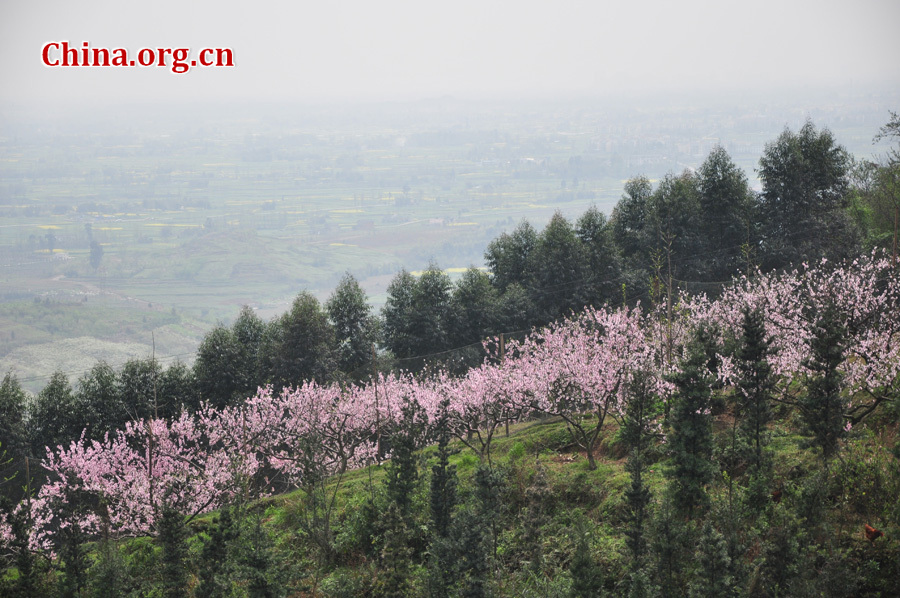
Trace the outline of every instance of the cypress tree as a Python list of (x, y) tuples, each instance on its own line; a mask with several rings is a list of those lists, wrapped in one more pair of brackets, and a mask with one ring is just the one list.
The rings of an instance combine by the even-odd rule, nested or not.
[(477, 507), (477, 513), (481, 521), (480, 525), (490, 533), (489, 537), (491, 550), (490, 554), (496, 556), (496, 548), (497, 528), (502, 509), (501, 496), (501, 489), (503, 485), (503, 481), (500, 475), (485, 464), (480, 464), (474, 475), (474, 491)]
[(809, 542), (796, 518), (787, 515), (781, 504), (775, 513), (776, 519), (768, 530), (768, 536), (763, 543), (758, 566), (751, 579), (748, 594), (753, 597), (788, 596), (801, 594), (797, 590), (803, 586), (802, 564), (804, 559), (800, 543)]
[(385, 491), (389, 506), (383, 515), (384, 529), (381, 562), (388, 572), (381, 583), (381, 596), (405, 596), (409, 581), (409, 570), (414, 554), (411, 545), (414, 539), (414, 531), (412, 503), (414, 494), (420, 479), (416, 451), (425, 440), (427, 431), (427, 417), (422, 407), (416, 401), (406, 398), (402, 407), (400, 419), (390, 437), (391, 451), (391, 460), (388, 464)]

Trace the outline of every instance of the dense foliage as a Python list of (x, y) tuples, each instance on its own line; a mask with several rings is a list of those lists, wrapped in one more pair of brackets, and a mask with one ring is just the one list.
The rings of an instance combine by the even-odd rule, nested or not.
[[(5, 482), (0, 524), (4, 555), (16, 570), (0, 587), (35, 594), (40, 584), (57, 583), (63, 595), (144, 592), (151, 586), (167, 595), (281, 595), (288, 590), (335, 595), (600, 595), (880, 595), (896, 576), (900, 455), (883, 439), (895, 433), (900, 389), (900, 276), (895, 255), (877, 250), (856, 259), (862, 221), (845, 210), (851, 199), (848, 157), (829, 135), (807, 123), (798, 134), (787, 131), (765, 149), (760, 172), (765, 189), (757, 198), (721, 147), (696, 171), (666, 177), (654, 191), (647, 179), (635, 178), (609, 220), (592, 208), (574, 226), (558, 213), (540, 234), (526, 223), (491, 243), (486, 254), (490, 275), (471, 268), (456, 285), (433, 263), (420, 277), (402, 271), (391, 284), (380, 322), (355, 280), (348, 274), (325, 305), (302, 292), (287, 313), (267, 323), (246, 308), (231, 327), (219, 326), (204, 339), (192, 369), (178, 363), (164, 370), (155, 359), (130, 361), (118, 372), (100, 363), (72, 386), (61, 373), (30, 403), (11, 374), (0, 385), (0, 446)], [(523, 447), (498, 460), (494, 448), (504, 426), (532, 421), (562, 421), (566, 441), (555, 448), (584, 454), (584, 475), (619, 467), (631, 482), (615, 509), (596, 510), (595, 490), (570, 480), (564, 503), (591, 512), (589, 520), (553, 511), (544, 465), (525, 466)], [(288, 539), (274, 540), (256, 501), (293, 488), (299, 489)], [(773, 463), (774, 430), (803, 436), (814, 458), (791, 472)], [(383, 485), (348, 498), (343, 482), (358, 467), (379, 470), (390, 456)], [(479, 463), (463, 485), (451, 461), (450, 436)], [(191, 545), (187, 538), (203, 513), (219, 508), (221, 518)], [(123, 577), (122, 549), (130, 553), (132, 574), (155, 562), (144, 581)], [(370, 568), (371, 580), (334, 575), (352, 562)], [(434, 441), (440, 449), (429, 479), (420, 451)], [(300, 554), (300, 570), (289, 576), (277, 554)], [(99, 540), (96, 563), (89, 567), (82, 548), (86, 539)], [(600, 519), (609, 544), (599, 548), (588, 531)], [(864, 523), (871, 551), (846, 530)], [(557, 546), (560, 520), (570, 532), (565, 550)], [(611, 446), (628, 462), (609, 466)], [(153, 536), (155, 546), (121, 539)], [(539, 325), (513, 339), (503, 332)], [(894, 156), (875, 170), (897, 168)]]

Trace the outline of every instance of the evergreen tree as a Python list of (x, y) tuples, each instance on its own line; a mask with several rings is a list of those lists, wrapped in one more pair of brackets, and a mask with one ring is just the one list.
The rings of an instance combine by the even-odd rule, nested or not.
[(432, 467), (432, 475), (430, 483), (430, 503), (432, 523), (435, 536), (439, 538), (445, 538), (449, 537), (452, 521), (453, 510), (456, 505), (457, 497), (457, 486), (456, 467), (448, 463), (450, 454), (449, 447), (450, 435), (447, 410), (449, 405), (449, 400), (445, 399), (441, 405), (441, 410), (435, 425), (438, 443), (438, 463)]
[(572, 580), (572, 585), (569, 594), (570, 598), (599, 598), (603, 591), (603, 578), (598, 565), (591, 556), (590, 543), (591, 534), (585, 519), (582, 517), (577, 520), (575, 527), (576, 541), (575, 550), (569, 570)]
[(646, 258), (649, 245), (652, 238), (647, 221), (650, 199), (653, 193), (652, 185), (647, 177), (639, 176), (626, 181), (624, 188), (624, 194), (613, 209), (609, 224), (613, 241), (623, 260), (623, 269), (635, 279), (630, 284), (638, 283), (646, 287), (646, 270), (651, 266)]
[(106, 362), (102, 361), (96, 364), (78, 380), (76, 395), (76, 401), (87, 414), (90, 422), (87, 433), (88, 438), (99, 440), (108, 432), (118, 429), (128, 420), (128, 414), (124, 407), (117, 382), (117, 375), (114, 369)]
[(232, 508), (226, 506), (214, 521), (209, 536), (205, 539), (199, 556), (198, 565), (199, 581), (195, 591), (195, 598), (215, 598), (226, 596), (230, 585), (230, 577), (232, 566), (229, 557), (234, 541), (239, 537), (239, 530), (232, 516)]
[(419, 482), (418, 459), (416, 452), (425, 443), (427, 431), (427, 416), (423, 408), (414, 400), (405, 399), (401, 411), (401, 416), (390, 437), (391, 459), (387, 467), (386, 486), (386, 494), (389, 502), (397, 506), (400, 517), (405, 520), (410, 517), (413, 495)]
[(827, 469), (831, 457), (837, 452), (838, 444), (844, 432), (844, 411), (845, 401), (842, 395), (843, 383), (843, 376), (838, 368), (842, 362), (847, 333), (845, 328), (838, 319), (836, 308), (829, 303), (816, 318), (811, 345), (811, 357), (806, 364), (811, 373), (807, 383), (807, 390), (800, 403), (806, 426), (814, 444), (821, 449), (823, 461)]
[(384, 578), (380, 580), (379, 595), (388, 598), (404, 598), (408, 596), (410, 569), (413, 553), (408, 544), (412, 533), (408, 524), (408, 519), (397, 504), (392, 502), (388, 506), (383, 516), (386, 529), (384, 534), (382, 551), (380, 555), (381, 565), (385, 572)]
[(650, 548), (654, 558), (656, 583), (661, 591), (659, 595), (665, 598), (683, 596), (685, 592), (684, 581), (685, 569), (693, 548), (690, 531), (683, 517), (677, 512), (671, 496), (664, 496), (652, 519)]
[(544, 324), (583, 308), (585, 303), (585, 287), (588, 275), (587, 269), (589, 265), (585, 249), (568, 220), (557, 211), (538, 238), (531, 256), (534, 275), (533, 294), (538, 312), (538, 321)]
[(403, 268), (392, 280), (387, 289), (387, 298), (382, 313), (384, 324), (384, 341), (387, 348), (398, 358), (406, 358), (416, 355), (417, 346), (416, 333), (412, 323), (412, 317), (415, 306), (414, 299), (416, 283), (415, 277)]
[(338, 346), (338, 364), (341, 370), (352, 379), (358, 380), (369, 374), (371, 369), (365, 367), (372, 362), (372, 347), (379, 339), (379, 323), (373, 314), (365, 293), (355, 278), (346, 272), (326, 303), (326, 310), (334, 327)]
[(742, 267), (742, 248), (756, 235), (751, 230), (751, 211), (754, 199), (744, 172), (735, 165), (724, 148), (716, 145), (699, 169), (699, 188), (700, 220), (704, 261), (701, 265), (703, 279), (714, 281), (726, 281), (731, 279)]
[[(439, 352), (449, 347), (450, 332), (448, 328), (452, 284), (448, 276), (432, 262), (418, 279), (404, 270), (395, 277), (388, 288), (388, 297), (383, 310), (385, 344), (396, 356), (404, 359)], [(419, 361), (417, 365), (420, 366), (425, 362)]]
[(658, 589), (653, 585), (650, 577), (645, 569), (638, 569), (630, 574), (627, 580), (627, 594), (628, 598), (651, 598), (659, 595)]
[(296, 297), (289, 311), (269, 324), (261, 352), (269, 380), (278, 388), (298, 385), (311, 380), (321, 383), (331, 380), (335, 367), (337, 357), (334, 330), (318, 300), (308, 292), (303, 292)]
[(16, 376), (8, 371), (0, 385), (0, 445), (6, 452), (8, 458), (15, 458), (24, 453), (27, 443), (27, 436), (24, 422), (25, 412), (26, 393), (22, 388)]
[(447, 597), (454, 583), (454, 572), (456, 561), (455, 552), (456, 546), (451, 540), (451, 533), (453, 529), (453, 511), (457, 501), (457, 486), (456, 467), (449, 464), (449, 445), (450, 435), (447, 411), (449, 400), (445, 399), (442, 403), (438, 418), (435, 424), (438, 442), (438, 463), (432, 467), (432, 474), (430, 484), (430, 503), (432, 526), (432, 535), (430, 547), (428, 586), (430, 595), (434, 598), (442, 598)]
[(652, 435), (651, 424), (659, 413), (649, 387), (649, 376), (637, 373), (631, 382), (629, 398), (621, 431), (621, 440), (630, 451), (625, 467), (631, 478), (631, 484), (625, 491), (625, 501), (627, 506), (626, 523), (626, 543), (631, 553), (631, 568), (634, 572), (642, 567), (646, 551), (645, 524), (647, 517), (647, 510), (651, 497), (650, 489), (644, 484), (643, 475), (647, 466), (645, 453)]
[(277, 556), (274, 551), (271, 539), (262, 524), (262, 513), (257, 509), (248, 529), (242, 535), (244, 541), (240, 549), (238, 558), (243, 579), (247, 589), (248, 598), (279, 598), (285, 594), (277, 561)]
[(804, 560), (803, 556), (802, 543), (809, 543), (797, 520), (786, 513), (778, 506), (773, 523), (768, 529), (768, 534), (762, 545), (757, 567), (750, 579), (748, 595), (755, 598), (803, 595), (799, 590), (804, 586), (802, 564)]
[(534, 320), (535, 307), (533, 299), (527, 290), (518, 284), (510, 284), (498, 299), (496, 313), (497, 320), (496, 329), (500, 331), (515, 331), (530, 328)]
[(670, 420), (669, 444), (671, 457), (671, 467), (667, 470), (671, 483), (670, 487), (676, 509), (689, 519), (693, 518), (698, 510), (703, 511), (709, 503), (705, 487), (713, 478), (712, 448), (713, 442), (710, 415), (710, 379), (708, 369), (708, 358), (703, 347), (696, 339), (689, 344), (687, 356), (681, 364), (680, 371), (670, 378), (677, 389)]
[(489, 534), (484, 524), (483, 514), (473, 512), (467, 509), (462, 511), (456, 519), (454, 540), (458, 547), (457, 562), (457, 570), (461, 585), (460, 596), (467, 598), (486, 598), (491, 595), (489, 583), (491, 567), (491, 542)]
[(243, 305), (231, 328), (234, 339), (241, 349), (241, 363), (235, 364), (236, 369), (239, 373), (238, 382), (236, 389), (238, 400), (242, 400), (253, 395), (259, 386), (264, 386), (267, 382), (266, 374), (262, 361), (262, 353), (267, 331), (267, 325), (249, 305)]
[(29, 436), (32, 455), (44, 455), (46, 446), (68, 445), (71, 441), (78, 439), (88, 423), (86, 414), (77, 404), (67, 377), (63, 372), (57, 371), (52, 376), (47, 385), (41, 390), (32, 406), (28, 419), (30, 426)]
[(584, 289), (584, 303), (597, 307), (619, 298), (619, 293), (621, 274), (620, 262), (611, 233), (611, 227), (604, 214), (592, 205), (579, 219), (576, 226), (576, 234), (586, 252), (588, 265), (588, 277)]
[(546, 472), (543, 466), (538, 461), (532, 482), (525, 491), (526, 507), (523, 514), (523, 535), (522, 542), (528, 555), (528, 565), (530, 570), (537, 575), (541, 574), (544, 565), (543, 552), (543, 529), (549, 520), (548, 510), (551, 498)]
[(803, 262), (817, 261), (822, 257), (837, 260), (852, 256), (859, 247), (856, 232), (845, 210), (849, 188), (849, 156), (845, 149), (836, 143), (832, 134), (827, 128), (818, 132), (812, 122), (807, 121), (796, 134), (787, 129), (775, 141), (766, 145), (760, 161), (759, 176), (763, 188), (759, 210), (762, 216), (762, 265), (764, 269), (776, 269)]
[(188, 582), (189, 574), (187, 562), (188, 551), (187, 538), (187, 531), (183, 515), (174, 508), (168, 505), (163, 507), (159, 520), (157, 542), (162, 550), (160, 575), (162, 595), (166, 598), (186, 598), (188, 594)]
[(29, 451), (28, 430), (25, 425), (26, 403), (26, 394), (13, 374), (7, 373), (0, 384), (0, 473), (0, 499), (7, 498), (15, 502), (22, 497), (22, 488), (24, 484), (25, 470), (24, 460)]
[(706, 257), (703, 253), (700, 221), (699, 184), (698, 177), (689, 170), (679, 175), (667, 174), (649, 199), (646, 212), (647, 242), (641, 250), (648, 255), (647, 261), (651, 275), (657, 279), (657, 284), (668, 285), (670, 275), (679, 279), (696, 280)]
[(411, 326), (415, 336), (415, 355), (422, 355), (442, 351), (450, 347), (449, 312), (450, 307), (452, 283), (448, 275), (436, 265), (433, 261), (423, 273), (418, 277), (413, 293), (413, 309), (411, 321)]
[(497, 531), (502, 513), (502, 498), (501, 493), (503, 486), (503, 480), (500, 473), (481, 462), (475, 472), (474, 479), (474, 497), (476, 501), (477, 514), (481, 519), (481, 525), (490, 532), (488, 536), (491, 556), (496, 556), (496, 547)]
[(511, 234), (504, 233), (490, 242), (484, 256), (486, 264), (490, 270), (492, 283), (498, 290), (505, 293), (510, 286), (514, 284), (527, 289), (531, 284), (533, 275), (533, 261), (532, 254), (537, 243), (537, 233), (527, 221), (523, 220)]
[(172, 364), (161, 373), (157, 383), (158, 412), (160, 417), (174, 418), (184, 409), (195, 412), (200, 406), (200, 401), (193, 370), (180, 361)]
[(775, 384), (771, 366), (768, 361), (771, 351), (765, 332), (763, 313), (759, 310), (745, 308), (743, 314), (743, 337), (734, 363), (738, 372), (737, 391), (737, 404), (742, 436), (750, 446), (749, 465), (757, 475), (765, 475), (771, 464), (765, 452), (765, 448), (768, 443), (767, 426), (773, 416), (770, 403)]
[(144, 419), (156, 417), (159, 405), (158, 388), (159, 380), (162, 370), (160, 363), (156, 359), (134, 359), (127, 361), (119, 372), (118, 379), (119, 393), (123, 407), (128, 419)]
[[(503, 331), (498, 325), (498, 307), (499, 297), (497, 289), (491, 284), (489, 275), (474, 267), (470, 267), (457, 282), (450, 301), (448, 326), (450, 346), (459, 347), (475, 343), (480, 343), (483, 339)], [(474, 365), (484, 357), (480, 347), (474, 353), (472, 361), (469, 365)]]
[(731, 559), (729, 555), (725, 538), (708, 519), (702, 527), (694, 559), (697, 566), (689, 591), (690, 598), (726, 598), (738, 595), (738, 589), (730, 573), (731, 567)]
[(220, 409), (232, 404), (241, 387), (240, 375), (245, 357), (241, 346), (230, 329), (223, 325), (218, 325), (205, 335), (197, 351), (197, 355), (193, 367), (193, 372), (200, 400)]
[(423, 445), (426, 439), (428, 420), (423, 408), (414, 400), (405, 399), (399, 420), (390, 436), (391, 460), (387, 468), (385, 491), (388, 506), (383, 516), (383, 529), (381, 562), (387, 573), (381, 584), (381, 596), (405, 596), (408, 588), (410, 567), (413, 559), (418, 556), (413, 546), (419, 543), (414, 513), (412, 508), (414, 495), (420, 480), (416, 451)]
[(115, 542), (109, 538), (109, 534), (105, 533), (97, 546), (97, 560), (89, 571), (90, 583), (90, 597), (95, 598), (119, 598), (126, 595), (127, 579), (127, 574), (124, 561)]
[(4, 585), (10, 589), (10, 594), (16, 598), (43, 598), (46, 594), (40, 580), (35, 557), (30, 548), (30, 539), (33, 523), (28, 509), (16, 509), (8, 498), (0, 496), (0, 522), (5, 522), (8, 527), (8, 533), (7, 546), (18, 574), (17, 578), (8, 585), (4, 584), (5, 580), (0, 579), (0, 590), (5, 590)]
[(64, 575), (60, 585), (60, 595), (64, 598), (74, 598), (80, 595), (87, 583), (88, 561), (87, 551), (84, 545), (87, 539), (80, 522), (84, 514), (86, 497), (82, 496), (78, 492), (68, 491), (65, 496), (55, 507), (54, 512), (58, 527), (55, 531), (55, 543), (63, 568)]

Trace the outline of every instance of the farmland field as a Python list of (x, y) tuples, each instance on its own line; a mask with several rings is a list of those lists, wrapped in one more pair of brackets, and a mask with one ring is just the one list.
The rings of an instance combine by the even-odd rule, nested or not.
[[(66, 120), (28, 113), (4, 115), (0, 140), (0, 372), (12, 370), (35, 392), (57, 368), (75, 377), (101, 358), (116, 366), (133, 357), (157, 356), (188, 361), (202, 336), (216, 321), (229, 322), (246, 303), (267, 318), (282, 312), (297, 293), (306, 289), (324, 300), (345, 271), (357, 277), (376, 306), (384, 303), (386, 286), (398, 269), (420, 270), (433, 260), (455, 276), (469, 265), (481, 266), (487, 242), (526, 217), (539, 228), (558, 210), (573, 220), (593, 203), (609, 215), (628, 177), (643, 173), (652, 178), (699, 165), (714, 145), (721, 142), (754, 181), (753, 169), (765, 143), (775, 138), (784, 126), (801, 124), (805, 114), (794, 110), (756, 106), (720, 112), (685, 109), (612, 108), (587, 104), (477, 105), (437, 99), (420, 103), (322, 108), (280, 106), (164, 112), (160, 108), (137, 114), (91, 114)], [(886, 116), (879, 106), (864, 102), (842, 107), (842, 121), (822, 120), (850, 150), (866, 157), (873, 151), (871, 139)]]

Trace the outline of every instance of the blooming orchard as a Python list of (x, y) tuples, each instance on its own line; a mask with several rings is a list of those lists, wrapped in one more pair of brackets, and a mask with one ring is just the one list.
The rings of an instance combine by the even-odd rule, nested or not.
[[(447, 401), (450, 430), (489, 462), (493, 435), (504, 423), (539, 414), (555, 415), (567, 422), (574, 441), (591, 459), (608, 417), (622, 419), (636, 375), (664, 402), (674, 392), (667, 379), (676, 369), (687, 338), (700, 326), (712, 324), (721, 341), (740, 339), (744, 307), (761, 310), (772, 348), (771, 365), (783, 396), (804, 392), (816, 320), (827, 306), (833, 307), (847, 332), (846, 349), (840, 366), (848, 402), (844, 417), (849, 429), (885, 400), (896, 399), (900, 388), (900, 275), (886, 257), (875, 254), (842, 267), (831, 268), (825, 263), (783, 274), (769, 274), (740, 278), (717, 299), (682, 297), (676, 309), (655, 312), (624, 308), (587, 309), (582, 315), (536, 331), (522, 341), (509, 343), (502, 355), (496, 340), (486, 343), (489, 355), (482, 365), (457, 378), (441, 371), (417, 377), (407, 373), (381, 375), (364, 385), (349, 387), (309, 383), (277, 393), (263, 387), (241, 405), (218, 410), (209, 407), (193, 415), (183, 414), (173, 421), (155, 420), (133, 422), (101, 442), (80, 441), (49, 451), (44, 464), (50, 477), (32, 503), (35, 548), (47, 548), (54, 515), (53, 505), (74, 489), (95, 497), (96, 508), (81, 524), (94, 533), (105, 523), (122, 534), (153, 533), (163, 505), (190, 516), (223, 505), (241, 493), (259, 495), (360, 466), (379, 458), (379, 439), (399, 418), (404, 400), (417, 402), (432, 423), (436, 420), (442, 401)], [(729, 355), (723, 350), (718, 378), (729, 384), (736, 375)]]

